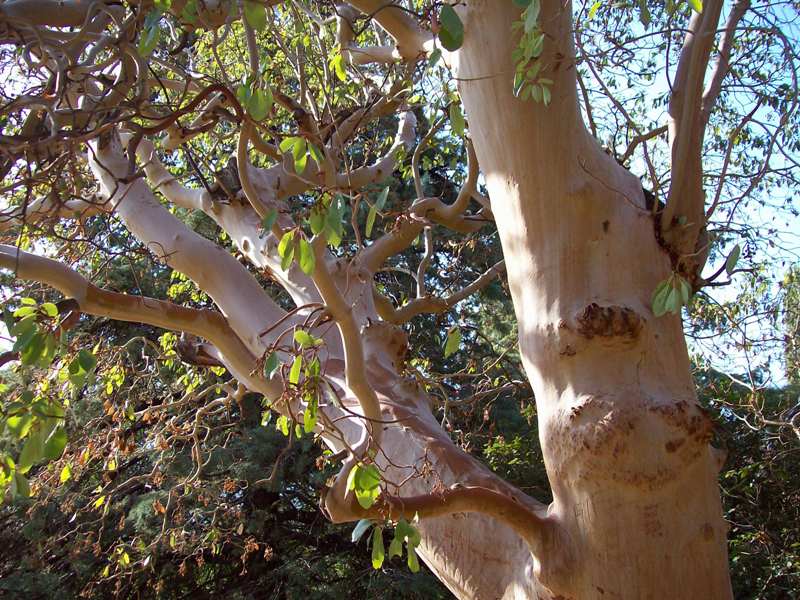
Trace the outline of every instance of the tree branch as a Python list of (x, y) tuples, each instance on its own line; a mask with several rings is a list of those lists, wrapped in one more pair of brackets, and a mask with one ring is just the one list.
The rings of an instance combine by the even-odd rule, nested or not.
[(750, 7), (750, 0), (738, 0), (734, 5), (729, 14), (724, 27), (719, 45), (720, 49), (716, 64), (712, 73), (711, 79), (703, 94), (702, 102), (703, 122), (707, 125), (712, 110), (721, 90), (722, 82), (728, 72), (730, 58), (734, 40), (734, 34), (739, 22)]
[(337, 287), (326, 261), (328, 254), (324, 238), (318, 236), (311, 241), (316, 257), (316, 267), (314, 275), (314, 281), (329, 312), (336, 322), (339, 329), (344, 349), (346, 383), (357, 399), (365, 417), (365, 428), (369, 435), (365, 447), (359, 449), (364, 453), (370, 447), (379, 447), (383, 428), (378, 424), (382, 418), (380, 402), (368, 379), (361, 333), (356, 323), (352, 307), (348, 305), (344, 297)]
[(477, 191), (477, 182), (479, 171), (477, 159), (472, 144), (468, 139), (467, 143), (468, 157), (468, 175), (454, 204), (446, 205), (438, 198), (421, 198), (416, 200), (409, 209), (409, 213), (400, 217), (393, 231), (384, 235), (367, 248), (361, 251), (359, 259), (360, 263), (371, 272), (375, 272), (388, 258), (408, 247), (429, 222), (437, 223), (459, 232), (470, 233), (477, 231), (490, 220), (484, 208), (476, 215), (464, 215), (470, 200)]
[(413, 299), (406, 304), (383, 317), (387, 321), (397, 324), (404, 324), (420, 314), (427, 313), (437, 314), (447, 311), (473, 294), (486, 287), (505, 271), (505, 261), (499, 261), (467, 286), (445, 298), (441, 298), (427, 295), (420, 298)]
[[(722, 7), (722, 0), (711, 0), (706, 5), (702, 14), (694, 13), (691, 19), (679, 60), (669, 106), (670, 122), (670, 138), (672, 149), (672, 169), (671, 184), (665, 209), (661, 219), (661, 230), (665, 240), (678, 255), (687, 256), (693, 253), (701, 230), (704, 226), (704, 206), (705, 198), (702, 187), (702, 173), (701, 154), (704, 135), (704, 119), (702, 107), (702, 92), (704, 80)], [(686, 265), (689, 271), (697, 271), (697, 265)]]
[(171, 267), (187, 275), (203, 290), (210, 295), (228, 318), (232, 328), (253, 353), (260, 354), (264, 348), (264, 342), (258, 338), (257, 332), (263, 329), (265, 324), (276, 320), (285, 312), (269, 298), (255, 279), (233, 256), (215, 244), (192, 231), (156, 201), (152, 193), (141, 178), (126, 181), (130, 161), (123, 154), (119, 137), (113, 133), (90, 143), (90, 165), (100, 185), (102, 195), (110, 200), (115, 212), (122, 220), (131, 233)]
[(233, 375), (253, 390), (267, 394), (274, 398), (280, 395), (282, 389), (279, 383), (272, 383), (251, 374), (256, 365), (256, 359), (231, 328), (223, 315), (215, 311), (186, 308), (169, 302), (140, 296), (135, 296), (108, 291), (97, 287), (90, 283), (79, 273), (57, 261), (25, 252), (13, 246), (0, 245), (0, 266), (13, 271), (17, 277), (49, 285), (77, 302), (81, 312), (128, 322), (144, 323), (174, 331), (189, 333), (210, 340), (221, 354), (222, 359)]
[(433, 38), (432, 34), (422, 29), (415, 18), (402, 8), (395, 6), (391, 0), (352, 0), (347, 2), (377, 21), (395, 40), (397, 53), (406, 61), (415, 61), (426, 53), (426, 47)]

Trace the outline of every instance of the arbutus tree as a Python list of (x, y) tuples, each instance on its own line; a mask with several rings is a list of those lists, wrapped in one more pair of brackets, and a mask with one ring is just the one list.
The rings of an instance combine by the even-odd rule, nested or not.
[[(317, 435), (341, 466), (321, 494), (321, 509), (334, 522), (358, 522), (356, 536), (371, 528), (373, 565), (403, 553), (414, 570), (418, 554), (458, 598), (730, 598), (726, 538), (717, 483), (722, 457), (710, 444), (714, 428), (697, 403), (680, 314), (694, 292), (736, 273), (740, 247), (720, 256), (710, 224), (741, 219), (751, 197), (794, 184), (796, 82), (790, 4), (721, 3), (578, 7), (548, 0), (471, 0), (454, 5), (423, 2), (238, 2), (97, 3), (14, 0), (0, 4), (5, 97), (2, 146), (6, 209), (0, 264), (19, 278), (44, 284), (64, 294), (61, 304), (26, 300), (6, 319), (22, 366), (60, 370), (64, 386), (83, 387), (97, 369), (95, 353), (66, 342), (70, 323), (82, 313), (180, 331), (180, 355), (186, 362), (226, 370), (232, 379), (174, 437), (192, 446), (196, 469), (184, 485), (202, 479), (204, 419), (249, 392), (261, 393), (286, 435)], [(455, 444), (433, 413), (425, 376), (409, 366), (406, 324), (424, 314), (444, 314), (506, 273), (516, 313), (521, 357), (536, 398), (540, 440), (554, 499), (548, 506), (514, 488)], [(61, 457), (66, 441), (59, 405), (29, 392), (17, 398), (5, 426), (24, 442), (18, 457), (5, 456), (1, 479), (12, 495), (29, 495), (27, 473), (34, 464)], [(184, 303), (144, 296), (139, 285), (118, 291), (102, 285), (104, 251), (151, 254), (196, 287), (200, 299)], [(504, 258), (457, 290), (430, 267), (454, 232), (469, 237), (496, 227)], [(425, 150), (462, 139), (467, 165), (436, 165)], [(408, 298), (392, 297), (383, 276), (397, 270), (414, 282)], [(186, 223), (200, 213), (214, 221), (224, 236), (203, 236)], [(666, 105), (663, 116), (636, 84), (652, 80)], [(460, 329), (448, 322), (445, 354), (459, 345)], [(113, 486), (99, 489), (94, 509), (113, 501)], [(712, 275), (702, 275), (709, 255), (722, 259)], [(408, 248), (421, 244), (420, 259), (409, 261)], [(641, 171), (652, 193), (625, 167)]]

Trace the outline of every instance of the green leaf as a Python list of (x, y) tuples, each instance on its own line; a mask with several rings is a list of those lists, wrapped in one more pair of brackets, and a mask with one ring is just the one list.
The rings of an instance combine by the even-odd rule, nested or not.
[(542, 95), (542, 100), (543, 104), (547, 106), (551, 101), (552, 95), (551, 97), (551, 92), (549, 87), (545, 85), (541, 85)]
[(6, 426), (9, 431), (17, 437), (18, 441), (22, 439), (28, 434), (33, 423), (33, 417), (28, 413), (8, 417), (6, 421)]
[(278, 356), (276, 352), (272, 352), (265, 361), (264, 366), (264, 376), (270, 379), (279, 365), (279, 360)]
[(305, 238), (301, 237), (298, 242), (299, 252), (299, 264), (301, 269), (305, 274), (310, 276), (313, 275), (315, 268), (315, 257), (313, 249), (310, 243)]
[(288, 250), (282, 258), (281, 262), (281, 266), (282, 270), (287, 271), (290, 267), (294, 259), (295, 253), (295, 244), (292, 244)]
[(406, 534), (408, 542), (411, 546), (416, 547), (421, 543), (421, 535), (417, 529), (413, 526), (407, 523), (406, 524)]
[(408, 554), (407, 563), (412, 573), (417, 573), (420, 569), (419, 563), (415, 548), (408, 544), (407, 549)]
[(286, 153), (293, 149), (296, 143), (300, 138), (296, 137), (288, 137), (281, 141), (279, 148), (282, 153)]
[(452, 129), (454, 134), (460, 137), (464, 135), (465, 129), (465, 121), (461, 107), (460, 102), (451, 102), (449, 110), (449, 115)]
[(58, 309), (55, 304), (48, 302), (41, 305), (40, 309), (44, 311), (47, 316), (54, 318), (58, 316)]
[(189, 0), (184, 6), (181, 12), (180, 18), (184, 22), (190, 24), (196, 23), (198, 15), (197, 6), (197, 0)]
[(661, 317), (667, 312), (666, 301), (669, 294), (672, 288), (669, 278), (657, 284), (658, 285), (652, 296), (651, 303), (652, 311), (656, 317)]
[(680, 296), (681, 305), (688, 305), (691, 294), (691, 287), (687, 280), (681, 276), (677, 276), (678, 284), (678, 288)]
[(281, 239), (278, 246), (278, 253), (281, 258), (284, 258), (287, 254), (289, 250), (293, 247), (292, 243), (295, 234), (295, 230), (292, 230), (285, 232)]
[(298, 330), (294, 332), (294, 340), (299, 344), (301, 348), (307, 348), (313, 346), (313, 337), (304, 330)]
[(435, 48), (431, 53), (429, 58), (428, 65), (430, 67), (434, 67), (441, 58), (442, 54), (441, 49)]
[(294, 160), (294, 166), (296, 174), (301, 174), (305, 171), (308, 157), (307, 150), (307, 143), (305, 138), (297, 137), (292, 147), (292, 152)]
[(95, 356), (87, 350), (81, 349), (78, 355), (78, 361), (81, 367), (88, 373), (93, 371), (97, 363)]
[(450, 5), (444, 5), (441, 10), (439, 17), (440, 25), (440, 30), (438, 36), (440, 42), (444, 48), (450, 51), (456, 51), (463, 45), (464, 35), (464, 29), (462, 21)]
[(247, 22), (254, 30), (261, 31), (267, 26), (267, 15), (265, 7), (261, 3), (253, 1), (246, 1), (244, 3), (244, 15)]
[(358, 522), (351, 535), (351, 540), (353, 543), (357, 543), (366, 531), (372, 526), (372, 522), (368, 519), (363, 519)]
[(304, 349), (316, 346), (321, 344), (322, 340), (319, 339), (304, 330), (300, 329), (294, 332), (294, 340)]
[(321, 166), (325, 160), (324, 155), (318, 147), (313, 144), (309, 142), (307, 145), (308, 147), (308, 151), (312, 158), (317, 164)]
[(45, 334), (38, 331), (35, 331), (21, 351), (20, 357), (23, 364), (28, 365), (33, 365), (39, 360), (45, 348)]
[(536, 84), (530, 85), (531, 95), (532, 99), (536, 102), (539, 103), (543, 101), (543, 97), (542, 86)]
[(30, 497), (30, 489), (28, 481), (19, 471), (14, 471), (11, 483), (11, 495), (14, 497), (19, 497), (26, 498)]
[(403, 542), (402, 537), (398, 534), (396, 529), (395, 535), (390, 543), (388, 551), (388, 555), (390, 559), (396, 556), (402, 556), (402, 546)]
[(345, 69), (345, 63), (344, 58), (341, 52), (337, 52), (331, 59), (329, 62), (329, 68), (333, 70), (339, 80), (346, 83), (347, 77)]
[(366, 466), (358, 465), (355, 478), (355, 489), (371, 490), (379, 487), (380, 483), (380, 473), (378, 469), (374, 464), (371, 464)]
[(688, 3), (694, 11), (698, 13), (702, 13), (703, 11), (703, 5), (702, 0), (688, 0)]
[(301, 355), (295, 357), (291, 367), (288, 379), (289, 383), (296, 385), (299, 383), (300, 376), (301, 372), (303, 359)]
[(346, 491), (350, 491), (355, 489), (355, 482), (356, 476), (360, 467), (360, 464), (356, 464), (349, 472), (346, 484)]
[(384, 561), (385, 555), (385, 550), (382, 532), (382, 528), (377, 526), (376, 526), (373, 532), (372, 543), (372, 565), (375, 570), (380, 569)]
[(263, 219), (261, 224), (264, 231), (269, 232), (271, 231), (273, 226), (276, 222), (278, 217), (278, 212), (276, 208), (271, 208)]
[(366, 221), (365, 232), (366, 237), (370, 237), (372, 232), (377, 215), (377, 207), (373, 204), (370, 208)]
[(356, 489), (355, 492), (356, 498), (360, 506), (365, 509), (368, 509), (375, 503), (381, 492), (380, 488), (364, 489)]
[(527, 7), (532, 1), (533, 0), (513, 0), (513, 3), (517, 6), (523, 8)]
[(647, 0), (638, 0), (639, 7), (640, 13), (639, 15), (640, 21), (646, 28), (651, 21), (651, 17), (648, 5), (647, 4)]
[(278, 417), (276, 424), (276, 429), (281, 432), (285, 436), (289, 437), (289, 420), (284, 414)]
[(741, 254), (741, 248), (739, 244), (736, 244), (729, 254), (726, 260), (725, 264), (725, 268), (726, 272), (729, 276), (733, 274)]
[(11, 350), (15, 352), (20, 352), (24, 350), (38, 334), (38, 330), (35, 323), (35, 319), (33, 316), (29, 316), (16, 323), (11, 331), (17, 338)]
[(313, 207), (309, 218), (309, 224), (313, 235), (317, 235), (325, 230), (326, 222), (326, 215), (318, 205)]
[(156, 7), (146, 15), (143, 25), (143, 29), (137, 47), (138, 53), (143, 57), (148, 57), (155, 48), (160, 40), (161, 32), (160, 22), (162, 11)]
[(681, 293), (679, 289), (675, 285), (671, 285), (665, 301), (665, 307), (668, 312), (678, 313), (682, 304), (681, 301)]
[(457, 352), (460, 346), (462, 338), (460, 329), (457, 325), (450, 328), (448, 331), (444, 349), (444, 357), (447, 358), (456, 352)]
[[(306, 376), (312, 378), (319, 377), (321, 367), (319, 359), (315, 356), (305, 369)], [(324, 342), (320, 339), (314, 337), (315, 345), (320, 345)]]
[(386, 203), (390, 189), (387, 185), (381, 192), (374, 203), (371, 207), (367, 218), (365, 232), (366, 236), (370, 238), (373, 229), (377, 214), (377, 213), (383, 209)]
[(316, 425), (317, 419), (317, 408), (318, 408), (316, 396), (312, 395), (309, 399), (306, 409), (303, 415), (303, 428), (305, 433), (312, 433)]
[(595, 16), (602, 5), (602, 0), (596, 0), (592, 6), (591, 7), (588, 14), (587, 20), (592, 20)]
[(541, 6), (540, 4), (540, 0), (533, 0), (524, 12), (524, 31), (526, 34), (532, 32), (537, 28), (539, 15)]
[(67, 435), (63, 426), (57, 426), (52, 432), (45, 442), (43, 451), (44, 453), (44, 458), (48, 460), (56, 460), (62, 456), (67, 443)]
[(34, 315), (37, 311), (37, 308), (34, 306), (22, 306), (14, 311), (13, 316), (15, 317), (22, 318), (30, 315)]
[(23, 474), (28, 472), (33, 465), (41, 461), (44, 455), (44, 442), (40, 430), (36, 430), (29, 435), (20, 453), (17, 463), (17, 471)]
[(256, 121), (261, 121), (266, 118), (270, 111), (274, 101), (271, 89), (267, 88), (268, 89), (257, 89), (248, 100), (247, 105), (247, 109), (251, 116)]
[(344, 201), (341, 195), (336, 195), (331, 201), (326, 214), (326, 238), (328, 243), (334, 247), (338, 247), (341, 243), (344, 231), (342, 224), (345, 208)]
[(354, 491), (358, 502), (362, 508), (367, 509), (374, 504), (381, 492), (380, 485), (380, 473), (375, 465), (369, 465), (365, 466), (360, 463), (353, 467), (348, 475), (347, 484), (347, 491)]
[(377, 198), (375, 204), (379, 210), (383, 210), (385, 206), (387, 201), (390, 188), (389, 186), (385, 186)]
[(252, 95), (252, 90), (247, 84), (243, 83), (237, 87), (236, 96), (240, 103), (245, 107), (246, 107)]

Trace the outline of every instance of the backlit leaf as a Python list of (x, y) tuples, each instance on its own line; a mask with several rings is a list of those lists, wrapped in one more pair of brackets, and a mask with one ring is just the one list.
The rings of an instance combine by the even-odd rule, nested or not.
[(450, 51), (456, 51), (463, 45), (464, 35), (464, 28), (461, 20), (452, 7), (448, 5), (444, 5), (441, 10), (439, 17), (440, 25), (440, 30), (438, 34), (439, 40), (443, 47)]
[(446, 340), (444, 350), (444, 357), (447, 358), (456, 352), (457, 352), (460, 346), (462, 338), (460, 330), (458, 326), (454, 326), (449, 329)]

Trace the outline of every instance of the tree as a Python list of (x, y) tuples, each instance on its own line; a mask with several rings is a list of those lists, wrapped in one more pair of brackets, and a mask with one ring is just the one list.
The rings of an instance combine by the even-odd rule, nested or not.
[[(722, 459), (710, 445), (714, 426), (698, 404), (679, 314), (693, 292), (737, 272), (738, 245), (711, 276), (702, 275), (706, 260), (722, 251), (708, 227), (714, 214), (729, 221), (747, 206), (742, 200), (794, 182), (792, 121), (796, 102), (793, 43), (781, 28), (795, 8), (733, 4), (721, 24), (722, 1), (612, 8), (543, 1), (390, 4), (369, 0), (343, 4), (269, 1), (96, 4), (17, 0), (0, 4), (10, 97), (4, 108), (3, 169), (12, 203), (3, 225), (19, 242), (1, 247), (0, 263), (20, 278), (52, 286), (70, 300), (59, 304), (26, 299), (7, 320), (22, 365), (61, 370), (65, 387), (82, 388), (97, 371), (96, 354), (67, 339), (65, 322), (80, 313), (151, 325), (182, 334), (175, 346), (185, 362), (226, 370), (235, 383), (215, 384), (216, 397), (195, 412), (195, 421), (166, 432), (171, 442), (192, 444), (196, 469), (184, 484), (195, 484), (205, 465), (200, 443), (211, 415), (253, 391), (263, 396), (286, 434), (319, 436), (340, 466), (322, 494), (322, 510), (334, 522), (372, 523), (373, 563), (384, 561), (383, 528), (396, 527), (388, 554), (404, 554), (413, 570), (417, 553), (456, 595), (464, 598), (731, 597), (717, 475)], [(407, 362), (406, 323), (425, 314), (443, 314), (496, 280), (505, 270), (515, 308), (522, 362), (536, 397), (539, 435), (554, 500), (548, 506), (521, 492), (466, 453), (431, 414), (431, 393)], [(4, 460), (3, 479), (17, 496), (29, 494), (26, 472), (37, 462), (61, 458), (65, 442), (59, 405), (40, 387), (19, 396), (5, 424), (24, 443), (18, 458)], [(136, 280), (119, 292), (94, 285), (104, 270), (104, 254), (120, 247), (134, 258), (148, 253), (196, 285), (196, 296), (183, 303), (144, 296)], [(444, 230), (472, 236), (494, 222), (504, 257), (458, 290), (430, 264), (442, 261)], [(668, 123), (645, 129), (654, 108), (616, 91), (623, 81), (667, 73)], [(422, 170), (426, 146), (463, 137), (468, 166)], [(415, 280), (414, 294), (400, 305), (383, 273), (398, 268)], [(201, 212), (225, 233), (205, 237), (186, 224)], [(462, 330), (450, 320), (444, 345), (446, 356), (458, 349)], [(437, 91), (449, 72), (435, 64), (442, 60), (452, 72), (464, 108), (452, 90)], [(382, 185), (396, 173), (413, 181), (413, 190)], [(419, 236), (424, 251), (411, 270), (408, 250)], [(112, 487), (99, 486), (95, 509), (109, 503)], [(653, 194), (623, 164), (644, 169)], [(449, 204), (447, 183), (443, 173), (460, 186)], [(397, 127), (393, 141), (385, 144), (387, 120)], [(596, 140), (612, 131), (607, 151)]]

